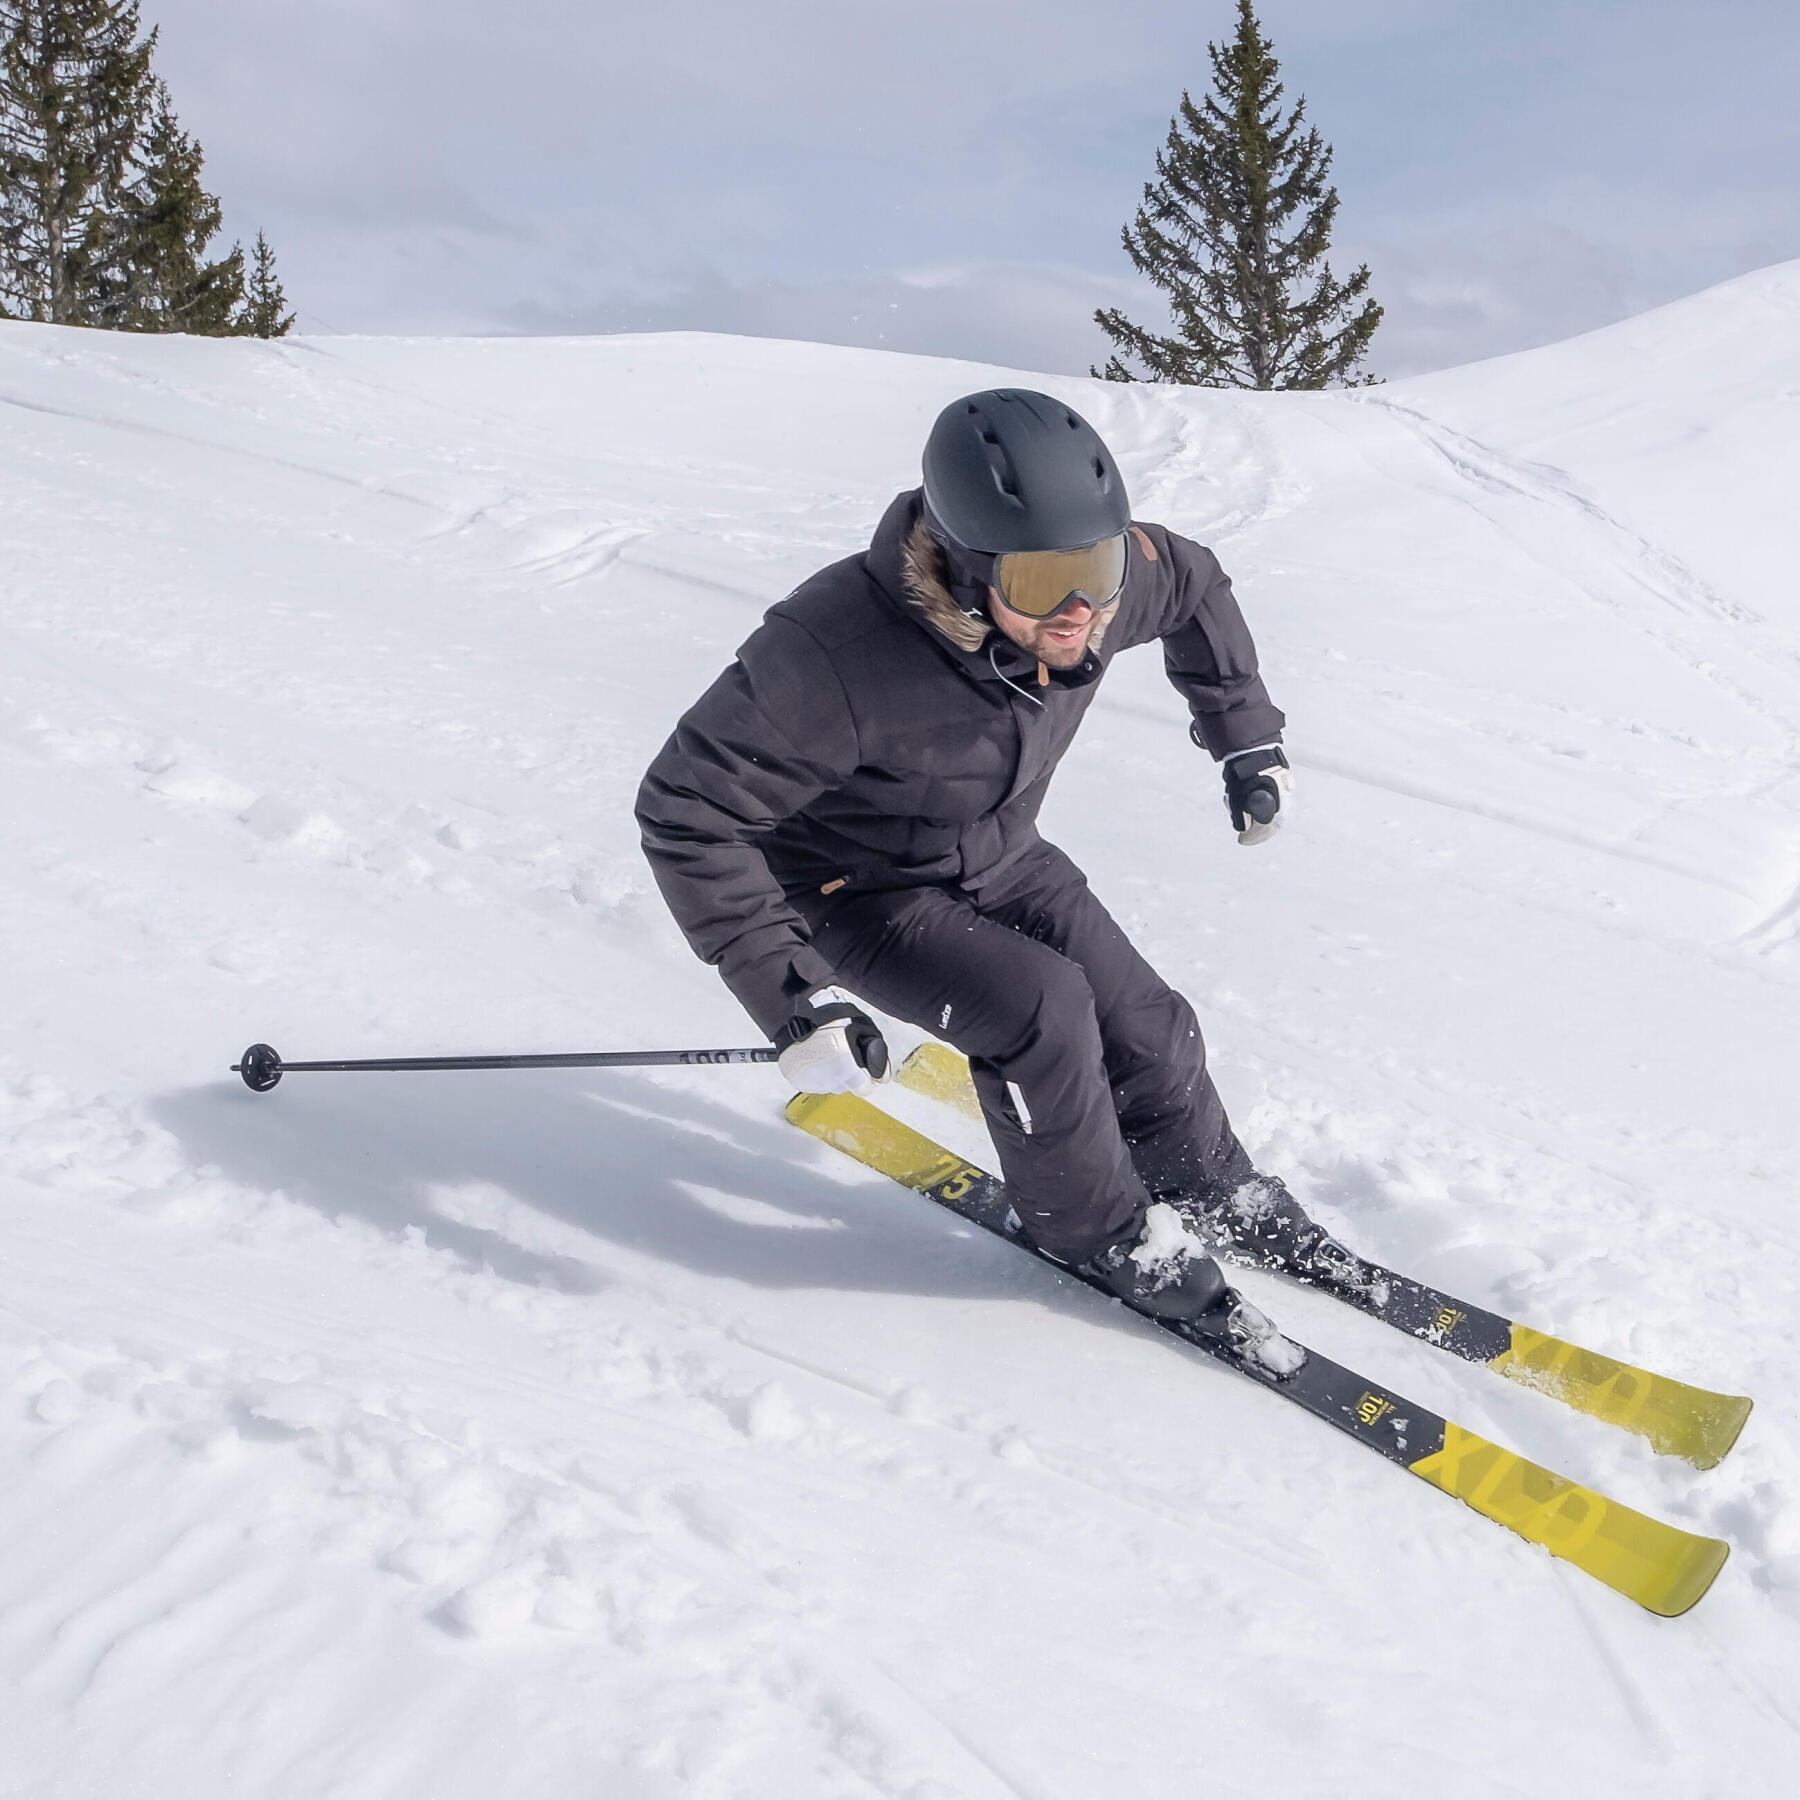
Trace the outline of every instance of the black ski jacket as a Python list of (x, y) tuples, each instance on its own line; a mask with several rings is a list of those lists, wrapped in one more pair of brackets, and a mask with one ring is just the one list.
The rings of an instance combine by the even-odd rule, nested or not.
[(773, 1035), (801, 997), (836, 978), (809, 935), (832, 894), (937, 883), (978, 891), (1038, 840), (1035, 821), (1049, 782), (1115, 654), (1160, 639), (1169, 678), (1190, 704), (1197, 735), (1216, 759), (1278, 739), (1285, 719), (1269, 700), (1231, 585), (1211, 551), (1154, 525), (1133, 526), (1123, 595), (1080, 665), (1039, 683), (1039, 663), (990, 626), (971, 622), (950, 596), (941, 552), (923, 525), (921, 491), (894, 500), (866, 551), (821, 570), (770, 610), (729, 667), (684, 716), (644, 777), (636, 805), (645, 850), (660, 890), (697, 954), (715, 966), (763, 1032)]

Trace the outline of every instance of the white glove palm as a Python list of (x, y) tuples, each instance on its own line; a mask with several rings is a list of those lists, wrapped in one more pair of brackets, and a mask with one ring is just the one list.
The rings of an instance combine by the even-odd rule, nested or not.
[(802, 1092), (867, 1094), (877, 1080), (887, 1077), (888, 1051), (880, 1029), (851, 996), (838, 988), (818, 989), (775, 1037), (779, 1048), (778, 1065), (784, 1077)]

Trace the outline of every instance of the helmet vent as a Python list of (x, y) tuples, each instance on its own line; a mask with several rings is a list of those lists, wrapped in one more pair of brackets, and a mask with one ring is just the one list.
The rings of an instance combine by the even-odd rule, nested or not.
[(1020, 498), (1017, 470), (1006, 446), (991, 425), (984, 424), (978, 433), (991, 478), (997, 490), (1008, 499), (1017, 503)]

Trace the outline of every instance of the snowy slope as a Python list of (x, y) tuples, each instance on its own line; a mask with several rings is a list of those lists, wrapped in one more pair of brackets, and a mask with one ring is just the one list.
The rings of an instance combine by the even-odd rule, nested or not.
[(1800, 996), (1800, 626), (1786, 500), (1800, 479), (1800, 265), (1786, 265), (1572, 344), (1349, 396), (1236, 396), (1055, 382), (1115, 443), (1139, 510), (1214, 544), (1235, 576), (1291, 727), (1300, 810), (1276, 845), (1241, 852), (1151, 652), (1118, 666), (1053, 794), (1047, 823), (1207, 1022), (1220, 1084), (1250, 1147), (1366, 1250), (1587, 1345), (1759, 1400), (1739, 1449), (1705, 1475), (1312, 1297), (1247, 1283), (1290, 1328), (1433, 1407), (1656, 1514), (1731, 1539), (1734, 1560), (1696, 1613), (1661, 1622), (790, 1130), (772, 1072), (302, 1078), (255, 1099), (224, 1068), (253, 1037), (296, 1056), (751, 1042), (752, 1032), (665, 919), (634, 846), (629, 797), (671, 721), (796, 578), (863, 542), (944, 400), (1000, 376), (931, 360), (703, 335), (575, 341), (199, 343), (0, 325), (0, 1793), (35, 1796), (1033, 1796), (1380, 1793), (1428, 1768), (1466, 1793), (1733, 1794), (1777, 1782), (1800, 1733), (1797, 1000)]

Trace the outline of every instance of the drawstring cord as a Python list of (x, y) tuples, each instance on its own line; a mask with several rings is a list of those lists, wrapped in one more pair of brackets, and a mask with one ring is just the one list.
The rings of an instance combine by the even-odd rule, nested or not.
[(998, 642), (990, 642), (988, 654), (991, 666), (996, 674), (1005, 684), (1042, 709), (1044, 705), (1043, 700), (1026, 688), (1013, 681), (1000, 669), (997, 659)]

